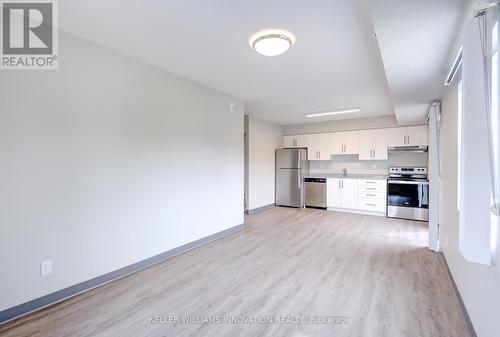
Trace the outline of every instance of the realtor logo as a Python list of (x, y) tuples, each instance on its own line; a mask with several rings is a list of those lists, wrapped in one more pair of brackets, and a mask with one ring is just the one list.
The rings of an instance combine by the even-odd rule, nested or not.
[(1, 44), (0, 55), (1, 59), (0, 66), (1, 69), (57, 69), (58, 65), (58, 35), (57, 0), (36, 0), (24, 1), (4, 0), (0, 2), (1, 10)]

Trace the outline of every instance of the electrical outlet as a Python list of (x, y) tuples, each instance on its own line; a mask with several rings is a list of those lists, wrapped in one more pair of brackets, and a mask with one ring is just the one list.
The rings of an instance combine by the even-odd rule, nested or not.
[(45, 260), (47, 261), (42, 261), (40, 264), (40, 275), (43, 276), (50, 274), (51, 274), (52, 270), (52, 261), (50, 260)]
[(235, 110), (235, 103), (231, 102), (229, 104), (229, 110), (230, 112), (234, 112)]

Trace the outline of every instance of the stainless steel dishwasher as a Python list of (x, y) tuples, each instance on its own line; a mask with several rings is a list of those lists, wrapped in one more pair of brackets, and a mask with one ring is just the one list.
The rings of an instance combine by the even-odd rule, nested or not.
[(304, 178), (305, 186), (305, 207), (327, 208), (326, 201), (326, 178)]

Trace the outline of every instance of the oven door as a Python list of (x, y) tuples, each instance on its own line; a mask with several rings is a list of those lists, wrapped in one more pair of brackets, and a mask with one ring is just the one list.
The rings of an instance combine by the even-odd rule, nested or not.
[(390, 217), (403, 218), (407, 219), (428, 221), (429, 193), (429, 183), (425, 181), (395, 180), (388, 180), (387, 201), (387, 216)]

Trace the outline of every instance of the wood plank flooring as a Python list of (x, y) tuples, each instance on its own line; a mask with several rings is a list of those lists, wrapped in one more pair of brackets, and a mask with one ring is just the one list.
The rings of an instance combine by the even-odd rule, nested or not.
[[(258, 214), (246, 216), (246, 230), (191, 251), (120, 280), (116, 281), (0, 327), (0, 336), (204, 336), (284, 336), (303, 337), (319, 336), (470, 337), (468, 329), (439, 254), (426, 250), (427, 230), (426, 223), (309, 209), (274, 208)], [(198, 320), (188, 324), (181, 322), (187, 315)], [(218, 319), (235, 320), (231, 322), (205, 322)], [(316, 324), (311, 324), (312, 317), (324, 320)], [(180, 321), (168, 324), (167, 318)]]

